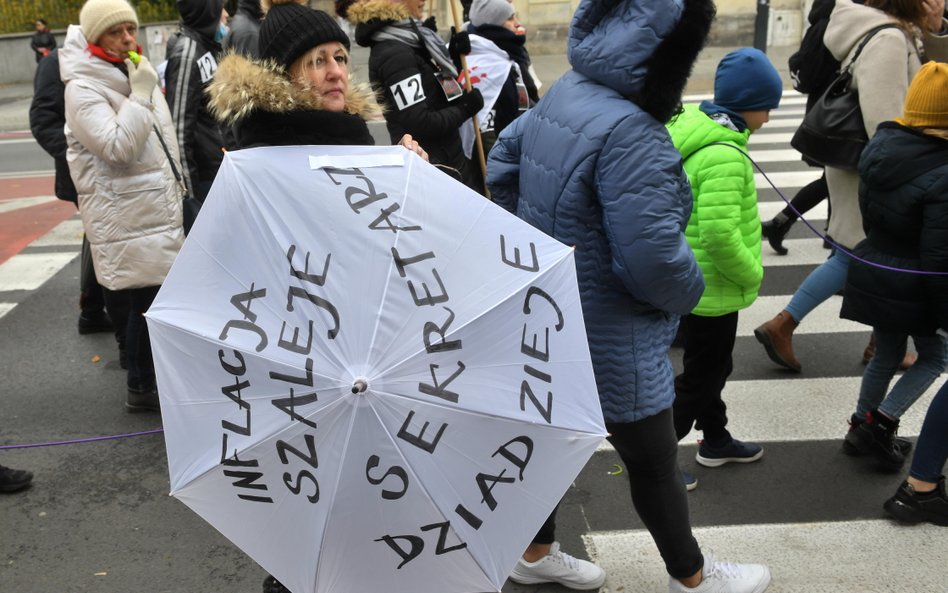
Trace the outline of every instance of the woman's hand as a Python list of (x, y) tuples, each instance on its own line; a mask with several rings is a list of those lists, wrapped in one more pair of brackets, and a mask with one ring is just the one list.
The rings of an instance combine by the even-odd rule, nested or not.
[(428, 163), (429, 159), (427, 152), (422, 149), (418, 142), (413, 140), (411, 134), (405, 134), (397, 144), (406, 148), (406, 149), (419, 155), (424, 160)]
[(943, 33), (945, 4), (945, 0), (922, 0), (926, 26), (927, 31), (934, 34)]

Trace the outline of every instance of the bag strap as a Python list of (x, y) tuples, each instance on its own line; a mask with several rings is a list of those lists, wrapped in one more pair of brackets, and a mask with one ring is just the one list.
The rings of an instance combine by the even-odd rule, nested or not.
[(187, 195), (187, 190), (166, 143), (157, 125), (153, 124), (153, 128), (157, 136), (167, 158), (175, 178), (179, 186), (182, 191), (182, 195)]
[(862, 39), (851, 59), (844, 70), (847, 73), (851, 73), (855, 63), (860, 54), (871, 38), (875, 36), (875, 34), (884, 29), (893, 28), (898, 28), (898, 25), (889, 22), (888, 24), (880, 25), (868, 31)]

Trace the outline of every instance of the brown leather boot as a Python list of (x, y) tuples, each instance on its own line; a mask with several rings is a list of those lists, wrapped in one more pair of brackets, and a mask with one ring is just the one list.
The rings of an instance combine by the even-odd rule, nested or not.
[(792, 335), (798, 324), (787, 311), (781, 311), (776, 317), (755, 329), (754, 333), (756, 338), (764, 347), (770, 359), (778, 365), (798, 373), (802, 371), (802, 366), (795, 357), (792, 346)]
[[(900, 370), (904, 371), (912, 367), (917, 360), (917, 353), (909, 350), (907, 350), (903, 359), (899, 367)], [(871, 333), (869, 342), (864, 350), (863, 357), (863, 364), (867, 364), (874, 355), (875, 353), (875, 340), (874, 333)]]

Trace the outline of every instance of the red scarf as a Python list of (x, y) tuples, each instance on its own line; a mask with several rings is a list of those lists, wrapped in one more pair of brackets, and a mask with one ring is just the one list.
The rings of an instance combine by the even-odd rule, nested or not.
[[(102, 47), (89, 42), (87, 47), (92, 55), (113, 64), (124, 64), (125, 58), (109, 55)], [(140, 54), (142, 53), (142, 48), (139, 44), (136, 51)]]

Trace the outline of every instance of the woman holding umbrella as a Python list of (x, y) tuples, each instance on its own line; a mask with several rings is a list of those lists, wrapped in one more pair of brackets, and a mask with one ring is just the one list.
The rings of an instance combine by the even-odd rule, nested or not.
[[(260, 29), (258, 42), (259, 62), (234, 53), (223, 59), (209, 89), (211, 111), (221, 124), (232, 127), (237, 148), (285, 145), (375, 145), (365, 120), (381, 116), (382, 111), (371, 88), (365, 83), (351, 84), (348, 68), (350, 40), (330, 15), (301, 5), (295, 0), (279, 0), (262, 3), (267, 12)], [(287, 589), (272, 576), (267, 576), (263, 584), (263, 593), (288, 593)], [(427, 160), (428, 154), (406, 133), (398, 143)]]
[[(382, 111), (371, 88), (366, 84), (351, 84), (348, 68), (350, 40), (332, 17), (324, 12), (308, 8), (293, 0), (278, 0), (262, 3), (267, 12), (260, 29), (258, 44), (260, 61), (234, 54), (223, 59), (209, 89), (211, 111), (222, 124), (233, 128), (237, 148), (282, 145), (371, 145), (375, 143), (365, 120), (381, 116)], [(398, 143), (426, 158), (426, 154), (408, 134)]]

